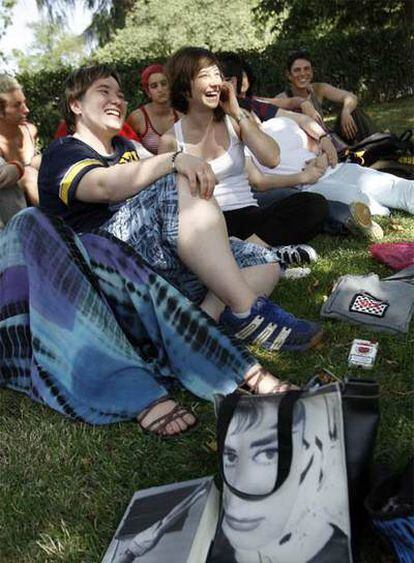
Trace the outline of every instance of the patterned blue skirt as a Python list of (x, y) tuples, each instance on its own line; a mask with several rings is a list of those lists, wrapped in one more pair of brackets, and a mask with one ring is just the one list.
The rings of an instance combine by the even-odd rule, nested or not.
[(86, 234), (79, 237), (58, 219), (48, 216), (31, 207), (15, 216), (0, 235), (0, 385), (21, 392), (69, 417), (95, 424), (104, 424), (133, 418), (148, 405), (167, 394), (165, 383), (173, 378), (200, 398), (211, 399), (214, 393), (228, 394), (241, 382), (244, 374), (256, 361), (247, 351), (228, 336), (196, 306), (145, 263), (131, 247), (108, 234)]
[[(133, 247), (146, 261), (153, 268), (162, 275), (192, 301), (199, 303), (203, 300), (207, 290), (196, 276), (180, 260), (177, 253), (178, 225), (178, 194), (176, 184), (176, 174), (170, 174), (161, 178), (153, 184), (125, 202), (116, 206), (117, 211), (102, 228)], [(230, 241), (232, 252), (240, 269), (251, 266), (268, 263), (277, 263), (279, 259), (272, 250), (236, 239)]]

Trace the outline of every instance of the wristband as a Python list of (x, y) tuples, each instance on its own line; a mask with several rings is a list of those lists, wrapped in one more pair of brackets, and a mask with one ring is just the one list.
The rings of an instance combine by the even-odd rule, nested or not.
[(240, 111), (238, 115), (234, 117), (235, 120), (238, 125), (239, 125), (242, 120), (248, 117), (246, 113), (242, 111)]
[(15, 160), (12, 160), (7, 163), (8, 164), (14, 165), (17, 169), (19, 173), (19, 177), (18, 180), (20, 180), (23, 176), (25, 171), (23, 166), (19, 161)]
[(329, 138), (329, 133), (325, 133), (323, 134), (319, 137), (318, 142), (319, 142), (324, 138)]
[(177, 172), (176, 164), (176, 160), (177, 156), (183, 152), (183, 149), (180, 145), (180, 147), (177, 151), (173, 153), (172, 158), (171, 156), (172, 170), (173, 172)]

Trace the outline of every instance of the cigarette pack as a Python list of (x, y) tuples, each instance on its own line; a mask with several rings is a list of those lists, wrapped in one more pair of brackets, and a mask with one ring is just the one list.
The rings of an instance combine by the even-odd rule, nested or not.
[(378, 343), (373, 341), (358, 339), (354, 339), (351, 348), (348, 358), (348, 366), (357, 366), (362, 367), (366, 369), (371, 369), (374, 364), (378, 348)]

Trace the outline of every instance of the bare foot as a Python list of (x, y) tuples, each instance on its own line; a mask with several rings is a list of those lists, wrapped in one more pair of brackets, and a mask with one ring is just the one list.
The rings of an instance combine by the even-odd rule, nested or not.
[(245, 383), (254, 394), (265, 394), (282, 393), (294, 389), (298, 389), (298, 387), (286, 381), (283, 381), (277, 378), (264, 368), (258, 364), (255, 364), (247, 373), (244, 378)]
[(165, 398), (154, 403), (144, 410), (138, 415), (137, 420), (143, 430), (161, 436), (173, 436), (184, 432), (196, 424), (196, 418), (189, 412), (174, 401), (175, 400)]

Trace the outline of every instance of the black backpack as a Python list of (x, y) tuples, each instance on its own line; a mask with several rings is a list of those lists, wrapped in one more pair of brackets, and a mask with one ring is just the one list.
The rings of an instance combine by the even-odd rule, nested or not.
[(355, 163), (410, 179), (414, 179), (414, 144), (412, 140), (413, 130), (407, 130), (399, 136), (392, 133), (375, 133), (367, 137), (358, 143), (344, 150), (339, 156), (339, 161)]

